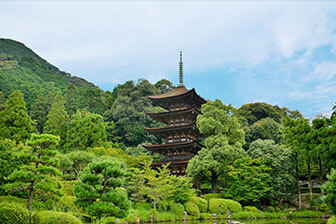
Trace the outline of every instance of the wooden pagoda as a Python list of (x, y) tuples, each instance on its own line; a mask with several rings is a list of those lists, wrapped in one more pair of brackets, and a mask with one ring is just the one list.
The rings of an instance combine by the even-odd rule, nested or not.
[(202, 147), (198, 140), (201, 136), (196, 126), (196, 118), (201, 112), (201, 105), (207, 102), (197, 94), (194, 88), (190, 90), (186, 89), (183, 84), (183, 71), (182, 52), (180, 52), (180, 67), (179, 72), (180, 82), (177, 88), (163, 94), (155, 96), (149, 96), (148, 98), (155, 104), (167, 110), (169, 112), (153, 113), (146, 113), (152, 118), (165, 124), (165, 126), (160, 128), (145, 128), (146, 131), (152, 134), (166, 139), (166, 143), (157, 145), (144, 145), (145, 149), (164, 155), (164, 159), (159, 162), (151, 163), (154, 168), (168, 163), (172, 174), (179, 175), (185, 175), (187, 166), (190, 159), (192, 159)]

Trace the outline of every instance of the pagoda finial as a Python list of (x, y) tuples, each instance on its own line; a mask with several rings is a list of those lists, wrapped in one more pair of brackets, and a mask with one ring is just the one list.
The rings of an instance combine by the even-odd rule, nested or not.
[(179, 85), (177, 86), (184, 86), (183, 83), (183, 68), (182, 55), (182, 51), (180, 51), (180, 55), (179, 70)]

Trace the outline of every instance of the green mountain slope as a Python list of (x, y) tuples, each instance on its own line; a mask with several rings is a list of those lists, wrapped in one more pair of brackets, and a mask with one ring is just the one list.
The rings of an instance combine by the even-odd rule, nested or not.
[(49, 63), (23, 44), (14, 40), (6, 39), (0, 39), (0, 91), (2, 92), (7, 96), (12, 92), (17, 89), (21, 91), (24, 94), (27, 107), (30, 108), (40, 90), (51, 91), (55, 93), (60, 92), (64, 93), (69, 85), (74, 84), (77, 88), (77, 92), (81, 95), (76, 98), (81, 98), (88, 97), (88, 92), (90, 93), (94, 92), (94, 95), (104, 95), (104, 92), (93, 84), (83, 79), (62, 71)]

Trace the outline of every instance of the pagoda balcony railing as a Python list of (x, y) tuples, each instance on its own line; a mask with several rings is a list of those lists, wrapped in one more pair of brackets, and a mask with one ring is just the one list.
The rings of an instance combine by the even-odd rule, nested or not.
[(171, 123), (167, 126), (171, 127), (175, 127), (179, 126), (188, 125), (192, 124), (194, 122), (189, 122), (191, 121), (187, 122), (175, 123)]
[(189, 142), (195, 140), (190, 138), (185, 137), (185, 138), (172, 139), (168, 139), (167, 143), (171, 143), (184, 142)]
[(179, 154), (181, 155), (175, 155), (165, 156), (163, 160), (161, 160), (162, 162), (177, 161), (189, 160), (193, 158), (195, 156), (193, 155), (183, 155)]

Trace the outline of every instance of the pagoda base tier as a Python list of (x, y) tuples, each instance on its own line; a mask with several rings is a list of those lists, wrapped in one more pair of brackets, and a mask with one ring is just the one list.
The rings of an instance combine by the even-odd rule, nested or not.
[(159, 166), (165, 165), (169, 163), (168, 169), (169, 168), (171, 172), (171, 174), (178, 176), (185, 176), (186, 174), (186, 172), (187, 166), (189, 162), (188, 160), (183, 160), (185, 161), (181, 161), (163, 162), (155, 162), (151, 164), (151, 167), (156, 168), (161, 167)]

